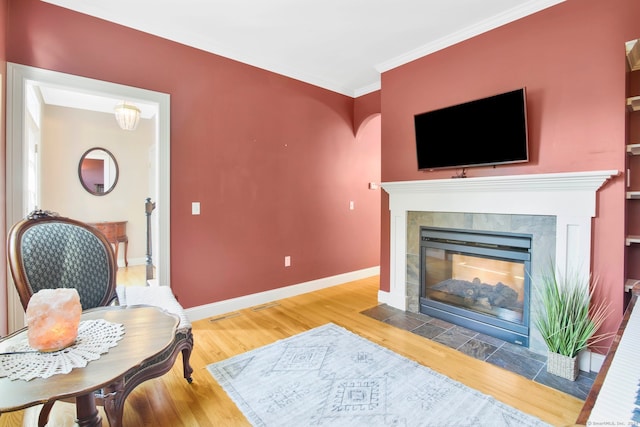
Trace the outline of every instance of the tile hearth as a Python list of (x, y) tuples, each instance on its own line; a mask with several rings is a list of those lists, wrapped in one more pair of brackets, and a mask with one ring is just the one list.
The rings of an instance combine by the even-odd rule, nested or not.
[(519, 346), (455, 325), (445, 321), (422, 314), (406, 312), (385, 304), (382, 304), (362, 312), (362, 314), (448, 346), (475, 358), (511, 371), (532, 380), (584, 400), (587, 396), (597, 374), (581, 371), (576, 381), (571, 381), (546, 373), (546, 357)]

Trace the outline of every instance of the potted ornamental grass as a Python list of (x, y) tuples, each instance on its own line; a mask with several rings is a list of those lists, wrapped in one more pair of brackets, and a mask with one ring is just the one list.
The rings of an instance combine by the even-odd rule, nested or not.
[(597, 334), (610, 312), (609, 303), (594, 303), (593, 296), (598, 281), (590, 277), (585, 278), (575, 273), (568, 276), (563, 276), (555, 272), (553, 267), (542, 274), (538, 282), (538, 292), (540, 300), (536, 314), (535, 325), (540, 332), (548, 348), (547, 372), (574, 381), (579, 374), (578, 357), (579, 352), (588, 346), (592, 346), (611, 337), (611, 333)]

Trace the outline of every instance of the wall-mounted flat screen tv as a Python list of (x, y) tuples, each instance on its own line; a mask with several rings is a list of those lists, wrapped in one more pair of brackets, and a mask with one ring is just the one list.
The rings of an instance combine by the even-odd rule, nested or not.
[(516, 90), (415, 115), (414, 120), (415, 128), (418, 170), (428, 170), (446, 168), (455, 168), (528, 162), (528, 147), (525, 88)]

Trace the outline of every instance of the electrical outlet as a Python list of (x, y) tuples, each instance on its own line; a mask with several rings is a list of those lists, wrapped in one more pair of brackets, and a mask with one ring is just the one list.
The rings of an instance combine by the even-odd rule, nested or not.
[(284, 266), (286, 267), (290, 267), (291, 265), (291, 257), (289, 256), (285, 256), (284, 259)]
[(349, 208), (350, 210), (354, 210), (355, 209), (355, 205), (354, 201), (350, 201), (349, 204)]
[(192, 215), (200, 215), (200, 202), (192, 202)]

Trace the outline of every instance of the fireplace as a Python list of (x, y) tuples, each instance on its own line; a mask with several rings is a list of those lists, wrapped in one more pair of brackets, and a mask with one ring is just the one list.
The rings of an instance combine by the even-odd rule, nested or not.
[(499, 232), (426, 227), (420, 227), (419, 285), (420, 293), (419, 312), (519, 345), (529, 347), (529, 302), (532, 236), (528, 234), (504, 233)]
[[(430, 226), (529, 233), (518, 226), (505, 230), (501, 228), (484, 226), (484, 215), (506, 216), (513, 219), (512, 224), (527, 216), (526, 223), (538, 217), (554, 218), (553, 233), (553, 249), (537, 250), (538, 237), (533, 237), (533, 256), (541, 258), (532, 262), (539, 265), (550, 260), (554, 262), (558, 271), (563, 274), (574, 271), (588, 276), (591, 252), (591, 223), (596, 214), (596, 191), (610, 178), (619, 174), (618, 170), (600, 170), (598, 171), (480, 177), (461, 179), (437, 179), (414, 181), (382, 182), (382, 187), (389, 195), (389, 232), (389, 290), (379, 290), (378, 301), (403, 310), (418, 311), (419, 295), (417, 282), (415, 293), (410, 291), (413, 275), (417, 275), (418, 256), (411, 246), (418, 245), (419, 237), (407, 238), (413, 229), (419, 230), (411, 218), (411, 212), (430, 213), (440, 222), (420, 222), (420, 226)], [(529, 349), (546, 355), (546, 348), (536, 328), (530, 328)], [(476, 216), (478, 225), (467, 227), (466, 218), (470, 215)], [(531, 303), (535, 304), (536, 294), (531, 291)], [(530, 323), (534, 324), (534, 311), (532, 307)], [(584, 367), (581, 360), (581, 369), (588, 370), (588, 366)]]

